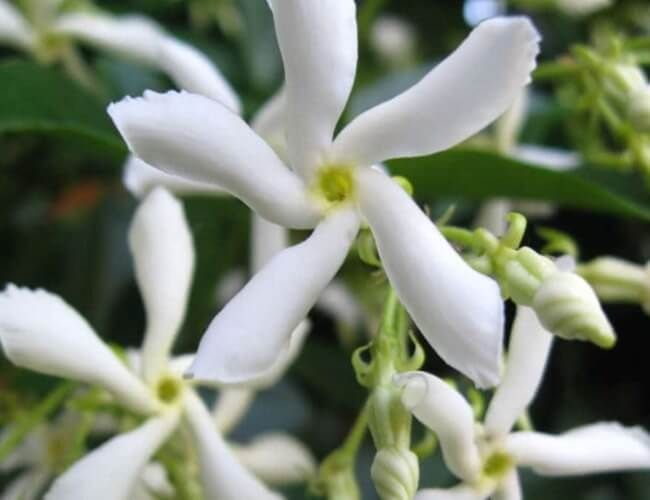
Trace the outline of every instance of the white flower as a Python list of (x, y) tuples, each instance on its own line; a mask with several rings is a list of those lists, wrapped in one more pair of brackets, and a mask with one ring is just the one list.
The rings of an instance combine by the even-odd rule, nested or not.
[(40, 57), (51, 52), (49, 42), (55, 38), (59, 47), (61, 39), (78, 42), (118, 56), (141, 63), (164, 72), (181, 88), (217, 99), (232, 110), (239, 111), (240, 105), (238, 98), (216, 67), (207, 57), (189, 45), (168, 34), (158, 25), (146, 17), (134, 15), (116, 17), (93, 10), (58, 13), (58, 4), (40, 0), (38, 6), (47, 11), (47, 15), (37, 16), (41, 19), (28, 19), (7, 0), (0, 0), (0, 41)]
[(553, 476), (577, 475), (613, 471), (650, 468), (650, 436), (640, 428), (626, 428), (616, 423), (599, 423), (583, 426), (556, 436), (536, 432), (511, 430), (518, 418), (522, 416), (537, 392), (551, 348), (553, 336), (542, 327), (531, 308), (519, 307), (513, 328), (504, 377), (489, 405), (483, 425), (475, 424), (472, 409), (463, 397), (445, 382), (432, 375), (421, 372), (411, 372), (400, 375), (396, 381), (403, 389), (402, 401), (422, 423), (434, 431), (438, 437), (445, 462), (452, 473), (463, 482), (452, 489), (423, 489), (416, 496), (416, 500), (483, 500), (497, 493), (498, 498), (522, 499), (516, 467), (530, 467), (539, 474)]
[(134, 258), (136, 278), (142, 293), (147, 316), (147, 327), (139, 359), (139, 371), (133, 372), (102, 342), (83, 318), (59, 297), (42, 290), (33, 291), (9, 285), (0, 296), (0, 342), (7, 356), (14, 364), (47, 374), (78, 380), (103, 387), (124, 407), (147, 418), (140, 427), (111, 439), (74, 464), (55, 481), (45, 498), (49, 500), (88, 498), (103, 500), (128, 499), (142, 472), (156, 451), (182, 423), (186, 422), (194, 438), (201, 469), (201, 478), (206, 497), (227, 499), (250, 498), (278, 498), (243, 467), (216, 429), (212, 416), (194, 390), (191, 382), (183, 380), (182, 373), (189, 363), (188, 357), (170, 359), (170, 350), (183, 320), (194, 264), (194, 250), (181, 205), (165, 189), (155, 189), (137, 210), (128, 237)]
[(270, 221), (293, 228), (317, 228), (305, 242), (277, 254), (215, 318), (202, 342), (191, 372), (196, 377), (230, 383), (244, 381), (269, 367), (287, 345), (288, 336), (308, 312), (342, 264), (364, 216), (372, 229), (388, 276), (414, 320), (444, 359), (483, 386), (497, 383), (502, 331), (503, 307), (496, 283), (468, 267), (411, 199), (392, 179), (370, 167), (388, 158), (424, 155), (447, 149), (477, 132), (501, 114), (529, 79), (538, 49), (538, 34), (526, 18), (492, 19), (476, 28), (461, 47), (409, 91), (359, 116), (333, 140), (333, 133), (353, 83), (357, 56), (355, 6), (352, 0), (336, 2), (293, 0), (272, 2), (277, 33), (285, 67), (287, 148), (291, 169), (241, 119), (213, 101), (190, 93), (145, 94), (144, 98), (124, 100), (108, 110), (133, 153), (162, 170), (197, 181), (214, 183), (234, 194)]

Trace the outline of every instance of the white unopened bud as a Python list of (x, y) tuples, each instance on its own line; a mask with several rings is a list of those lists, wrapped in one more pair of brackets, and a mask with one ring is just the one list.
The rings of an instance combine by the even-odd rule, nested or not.
[(572, 16), (584, 16), (589, 15), (599, 10), (601, 10), (613, 4), (612, 0), (556, 0), (557, 7), (565, 13)]
[(414, 27), (406, 21), (398, 17), (392, 16), (382, 16), (377, 19), (373, 25), (370, 37), (370, 42), (373, 49), (380, 57), (385, 59), (389, 64), (398, 66), (411, 61), (413, 57), (416, 45), (416, 39)]
[(614, 345), (616, 338), (614, 331), (603, 311), (595, 292), (583, 278), (572, 272), (563, 272), (559, 271), (547, 277), (542, 283), (534, 297), (532, 306), (544, 327), (559, 337), (570, 340), (579, 340), (590, 341), (603, 348), (610, 348)]
[(419, 466), (417, 456), (408, 449), (393, 447), (380, 449), (375, 456), (371, 469), (371, 475), (379, 496), (383, 500), (411, 500), (414, 496), (417, 490), (419, 479)]

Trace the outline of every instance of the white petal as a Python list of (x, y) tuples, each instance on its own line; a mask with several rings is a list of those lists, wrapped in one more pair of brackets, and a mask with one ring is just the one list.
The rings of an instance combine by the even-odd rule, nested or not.
[(333, 278), (344, 261), (359, 225), (357, 214), (349, 209), (341, 209), (325, 219), (307, 240), (276, 255), (215, 318), (201, 341), (195, 362), (190, 370), (191, 375), (201, 380), (214, 380), (225, 384), (245, 382), (267, 374), (275, 363), (290, 346), (290, 336), (312, 308), (321, 292)]
[(288, 484), (306, 481), (316, 473), (316, 462), (310, 451), (300, 442), (288, 434), (280, 433), (269, 433), (258, 436), (248, 444), (243, 446), (232, 446), (238, 460), (252, 473), (267, 484), (276, 485)]
[(273, 12), (278, 40), (284, 63), (287, 94), (287, 134), (290, 160), (293, 168), (307, 178), (323, 159), (323, 155), (329, 151), (336, 125), (345, 106), (354, 82), (357, 59), (356, 7), (354, 0), (338, 0), (334, 2), (327, 0), (272, 0)]
[(216, 66), (202, 53), (190, 45), (172, 37), (163, 37), (160, 42), (160, 53), (159, 65), (160, 69), (171, 78), (179, 88), (197, 94), (206, 96), (219, 102), (235, 113), (241, 114), (241, 105), (238, 97), (229, 84), (224, 78)]
[(335, 141), (333, 157), (338, 160), (370, 165), (392, 158), (421, 156), (448, 149), (478, 132), (502, 114), (513, 102), (530, 79), (538, 49), (539, 35), (527, 18), (493, 18), (480, 24), (454, 53), (436, 67), (417, 84), (399, 96), (364, 113), (343, 130)]
[(14, 45), (20, 48), (28, 49), (32, 47), (34, 40), (34, 35), (33, 31), (22, 14), (9, 2), (5, 0), (0, 0), (0, 41), (6, 43)]
[(60, 16), (53, 28), (57, 33), (73, 37), (80, 41), (96, 48), (110, 52), (122, 57), (138, 61), (151, 66), (156, 66), (160, 59), (160, 41), (164, 34), (158, 25), (146, 17), (133, 15), (129, 16), (115, 17), (108, 15), (89, 12), (76, 12)]
[(212, 410), (212, 416), (219, 431), (224, 435), (229, 434), (242, 419), (249, 409), (253, 402), (256, 394), (256, 391), (243, 387), (236, 387), (232, 388), (225, 388), (220, 391)]
[(204, 494), (206, 498), (224, 500), (239, 500), (244, 499), (267, 500), (278, 500), (282, 498), (269, 490), (249, 472), (244, 467), (236, 458), (217, 430), (207, 409), (198, 396), (191, 391), (186, 391), (184, 400), (186, 417), (190, 425), (198, 453)]
[(16, 365), (50, 375), (73, 379), (101, 386), (110, 391), (121, 403), (138, 412), (149, 413), (157, 409), (157, 403), (146, 386), (127, 369), (105, 344), (101, 341), (82, 317), (59, 297), (42, 290), (34, 291), (9, 285), (0, 295), (0, 342), (8, 358)]
[(167, 439), (177, 426), (179, 419), (179, 411), (171, 411), (163, 416), (152, 418), (136, 429), (113, 438), (75, 463), (56, 480), (44, 498), (48, 500), (69, 500), (73, 498), (100, 500), (129, 500), (133, 489), (147, 464), (156, 451)]
[(559, 149), (534, 145), (522, 144), (517, 147), (513, 155), (517, 159), (535, 165), (546, 167), (551, 170), (564, 171), (575, 169), (580, 165), (580, 156), (577, 152), (561, 150)]
[(518, 473), (516, 469), (512, 469), (502, 481), (492, 496), (492, 500), (523, 500), (523, 495)]
[(262, 106), (251, 120), (251, 126), (260, 137), (264, 138), (267, 143), (271, 145), (280, 158), (284, 161), (288, 162), (287, 154), (286, 133), (286, 87), (283, 87)]
[(271, 258), (289, 246), (289, 238), (288, 229), (268, 221), (253, 212), (251, 223), (251, 273), (256, 273), (271, 260)]
[(161, 498), (172, 498), (174, 495), (174, 489), (167, 476), (166, 471), (162, 465), (156, 462), (153, 462), (146, 465), (132, 493), (130, 500), (157, 500)]
[(403, 390), (401, 398), (403, 405), (410, 410), (417, 419), (434, 432), (439, 440), (445, 462), (450, 471), (462, 480), (471, 481), (476, 478), (480, 470), (481, 464), (478, 449), (475, 444), (474, 417), (472, 409), (463, 396), (445, 382), (430, 374), (423, 372), (406, 372), (396, 377), (395, 382)]
[(320, 218), (316, 205), (311, 202), (303, 182), (288, 169), (268, 145), (261, 140), (239, 117), (217, 102), (195, 94), (171, 92), (164, 94), (146, 92), (143, 98), (127, 99), (109, 106), (108, 111), (132, 151), (144, 161), (169, 173), (196, 181), (215, 184), (233, 193), (269, 220), (289, 227), (304, 228), (314, 227)]
[(360, 302), (342, 280), (335, 280), (325, 288), (315, 306), (330, 315), (336, 322), (336, 323), (350, 331), (355, 331), (358, 326), (363, 322), (364, 314)]
[(533, 309), (519, 305), (512, 330), (505, 373), (491, 401), (486, 414), (485, 424), (487, 432), (493, 436), (500, 436), (508, 433), (516, 421), (524, 412), (535, 396), (542, 379), (554, 336), (542, 327)]
[(358, 170), (358, 187), (361, 210), (372, 229), (385, 270), (391, 283), (416, 324), (432, 346), (445, 361), (469, 377), (480, 387), (495, 385), (499, 379), (499, 365), (501, 356), (503, 328), (503, 305), (497, 283), (469, 267), (440, 233), (434, 224), (417, 206), (404, 190), (385, 175), (372, 169), (363, 168)]
[(17, 476), (6, 485), (0, 493), (0, 500), (36, 500), (40, 498), (40, 494), (50, 479), (51, 475), (49, 471), (42, 469), (29, 470)]
[(192, 181), (175, 175), (168, 174), (150, 165), (131, 154), (124, 165), (123, 182), (125, 186), (134, 197), (138, 198), (142, 198), (147, 195), (150, 191), (156, 187), (163, 187), (172, 192), (178, 195), (197, 194), (202, 194), (223, 195), (227, 193), (216, 185)]
[(532, 432), (519, 432), (510, 435), (506, 442), (507, 449), (520, 465), (532, 467), (538, 474), (556, 476), (577, 475), (640, 469), (650, 469), (650, 435), (639, 427), (626, 428), (617, 423), (598, 423), (577, 428), (561, 435), (555, 436)]
[(163, 188), (155, 188), (139, 206), (134, 216), (129, 233), (129, 245), (134, 258), (135, 275), (142, 295), (146, 311), (147, 325), (142, 351), (142, 364), (144, 379), (150, 382), (154, 381), (164, 367), (174, 340), (184, 319), (194, 267), (194, 251), (193, 242), (181, 203)]
[(486, 500), (489, 495), (483, 494), (468, 485), (461, 484), (455, 487), (447, 489), (422, 489), (415, 495), (414, 500)]

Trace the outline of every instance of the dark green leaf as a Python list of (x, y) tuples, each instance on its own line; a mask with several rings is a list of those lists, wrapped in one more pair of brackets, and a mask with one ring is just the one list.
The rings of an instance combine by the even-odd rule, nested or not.
[(116, 152), (125, 152), (126, 148), (110, 121), (106, 112), (106, 104), (78, 84), (53, 69), (42, 67), (34, 63), (18, 60), (0, 64), (0, 81), (3, 87), (0, 93), (0, 132), (34, 132), (64, 134), (73, 134), (93, 141)]
[(650, 221), (650, 196), (636, 177), (585, 166), (569, 172), (560, 172), (528, 164), (490, 152), (466, 149), (458, 149), (423, 158), (398, 160), (389, 163), (393, 174), (408, 177), (415, 187), (417, 198), (428, 199), (443, 196), (455, 196), (473, 200), (482, 200), (495, 197), (549, 201), (563, 206), (619, 215)]

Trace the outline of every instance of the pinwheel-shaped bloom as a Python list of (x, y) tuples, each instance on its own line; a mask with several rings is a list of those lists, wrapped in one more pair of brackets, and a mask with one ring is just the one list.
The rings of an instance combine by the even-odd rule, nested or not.
[(190, 233), (180, 204), (166, 190), (158, 189), (150, 194), (137, 210), (129, 235), (131, 249), (134, 257), (136, 277), (142, 293), (147, 316), (147, 324), (143, 346), (138, 356), (140, 368), (137, 372), (132, 371), (102, 342), (83, 318), (59, 297), (42, 290), (33, 291), (9, 285), (0, 296), (0, 342), (8, 358), (17, 365), (47, 374), (78, 380), (103, 387), (124, 407), (147, 418), (141, 426), (111, 439), (73, 465), (56, 480), (46, 496), (48, 500), (87, 498), (112, 500), (129, 498), (137, 479), (156, 451), (180, 425), (187, 425), (194, 438), (205, 498), (233, 499), (246, 498), (279, 498), (254, 477), (237, 459), (217, 430), (213, 417), (195, 392), (192, 383), (181, 378), (191, 356), (170, 359), (170, 350), (183, 319), (193, 270), (194, 254)]
[(237, 116), (206, 97), (185, 93), (146, 93), (143, 98), (128, 99), (110, 107), (109, 112), (132, 151), (146, 162), (168, 172), (197, 181), (214, 183), (234, 194), (269, 221), (295, 228), (317, 228), (307, 240), (276, 255), (215, 318), (202, 342), (191, 372), (195, 377), (231, 383), (244, 381), (267, 369), (285, 348), (291, 331), (298, 325), (339, 269), (364, 217), (372, 229), (388, 276), (414, 320), (443, 358), (482, 386), (497, 383), (502, 331), (502, 304), (496, 283), (469, 268), (410, 197), (392, 179), (372, 167), (389, 158), (423, 155), (446, 149), (469, 137), (500, 115), (529, 79), (538, 49), (538, 34), (526, 18), (492, 19), (476, 28), (459, 49), (407, 92), (359, 116), (333, 140), (333, 134), (354, 80), (358, 53), (354, 1), (289, 0), (271, 2), (286, 75), (286, 135), (289, 166)]
[(450, 471), (463, 482), (452, 489), (423, 489), (416, 495), (416, 500), (481, 500), (490, 497), (511, 500), (522, 498), (517, 471), (517, 466), (530, 467), (539, 474), (550, 476), (580, 475), (600, 472), (650, 468), (650, 435), (640, 428), (626, 428), (616, 423), (607, 422), (583, 426), (556, 436), (530, 431), (511, 432), (512, 427), (532, 401), (539, 385), (552, 344), (553, 336), (542, 327), (531, 308), (519, 307), (513, 328), (504, 378), (495, 393), (487, 411), (484, 424), (475, 424), (472, 408), (462, 396), (441, 379), (423, 372), (411, 372), (400, 375), (395, 382), (403, 388), (402, 401), (422, 423), (434, 431), (438, 436), (444, 459)]
[(171, 36), (153, 21), (145, 17), (134, 15), (115, 17), (95, 9), (75, 10), (63, 9), (61, 0), (37, 0), (27, 4), (31, 15), (26, 17), (7, 0), (0, 0), (0, 42), (29, 53), (46, 62), (57, 61), (72, 43), (78, 42), (161, 71), (168, 76), (181, 88), (216, 99), (234, 111), (238, 111), (240, 107), (238, 99), (220, 73), (208, 58), (189, 45)]

